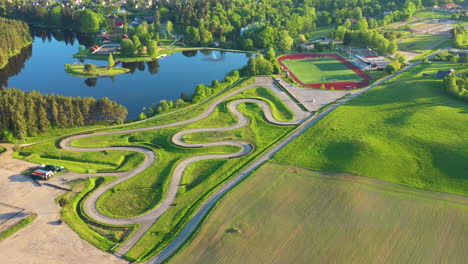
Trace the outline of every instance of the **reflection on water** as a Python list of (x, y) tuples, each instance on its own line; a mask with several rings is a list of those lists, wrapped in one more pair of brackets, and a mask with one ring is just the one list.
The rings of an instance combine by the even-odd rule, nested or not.
[[(209, 84), (213, 79), (221, 80), (229, 71), (243, 67), (247, 62), (249, 55), (231, 52), (223, 52), (215, 50), (191, 50), (173, 54), (162, 59), (142, 62), (120, 63), (121, 67), (128, 68), (131, 72), (113, 77), (97, 78), (83, 78), (70, 76), (65, 71), (65, 64), (80, 63), (71, 56), (76, 53), (79, 45), (89, 46), (93, 43), (90, 39), (67, 30), (63, 31), (50, 31), (33, 28), (34, 44), (22, 50), (20, 54), (10, 59), (8, 65), (0, 71), (0, 82), (2, 86), (19, 88), (25, 91), (38, 90), (43, 93), (51, 93), (69, 96), (95, 97), (96, 99), (107, 97), (120, 103), (127, 107), (129, 112), (129, 118), (136, 118), (144, 106), (149, 106), (163, 99), (172, 100), (179, 99), (182, 93), (186, 97), (193, 93), (194, 88), (200, 83)], [(100, 66), (107, 65), (107, 61), (85, 60), (84, 63), (90, 63)]]
[(19, 54), (13, 57), (12, 57), (8, 60), (8, 64), (3, 68), (0, 71), (0, 82), (1, 86), (8, 86), (8, 81), (11, 76), (15, 76), (19, 74), (24, 67), (25, 63), (32, 55), (32, 45), (30, 45), (24, 48), (23, 48)]

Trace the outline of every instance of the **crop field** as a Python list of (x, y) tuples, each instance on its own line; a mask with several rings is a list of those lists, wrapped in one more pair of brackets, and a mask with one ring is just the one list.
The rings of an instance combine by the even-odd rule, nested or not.
[(414, 36), (406, 38), (400, 42), (399, 41), (399, 46), (400, 50), (405, 51), (417, 52), (421, 52), (431, 46), (447, 38), (446, 36), (435, 35), (427, 34), (419, 34)]
[(434, 75), (438, 70), (459, 69), (465, 68), (460, 64), (434, 64), (422, 64), (346, 103), (329, 114), (275, 155), (274, 161), (298, 166), (315, 170), (333, 172), (346, 172), (384, 180), (408, 186), (468, 196), (468, 177), (467, 172), (468, 149), (465, 132), (468, 131), (468, 105), (464, 102), (451, 97), (442, 90), (442, 80), (432, 78), (422, 78), (423, 73)]
[(323, 86), (328, 89), (333, 88), (343, 90), (356, 87), (363, 87), (369, 84), (371, 77), (349, 62), (340, 56), (333, 54), (296, 54), (286, 55), (278, 58), (278, 61), (282, 67), (286, 69), (291, 77), (297, 82), (303, 86), (314, 88), (320, 88)]
[(468, 210), (468, 198), (410, 188), (377, 180), (346, 174), (327, 174), (286, 165), (267, 163), (250, 176), (235, 189), (220, 201), (185, 248), (167, 262), (171, 264), (182, 263), (253, 263), (404, 263), (463, 263), (466, 257), (466, 250), (464, 240), (467, 232)]

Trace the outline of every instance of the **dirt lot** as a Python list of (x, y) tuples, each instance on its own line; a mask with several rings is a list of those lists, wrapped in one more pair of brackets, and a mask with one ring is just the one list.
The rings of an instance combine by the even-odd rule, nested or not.
[(0, 202), (5, 203), (26, 209), (26, 211), (38, 213), (38, 218), (26, 227), (0, 243), (0, 263), (22, 264), (63, 263), (128, 263), (109, 254), (102, 252), (83, 240), (66, 225), (64, 224), (59, 225), (56, 220), (60, 219), (59, 208), (54, 202), (54, 198), (63, 192), (46, 186), (38, 187), (32, 182), (28, 176), (19, 175), (20, 172), (36, 164), (18, 160), (11, 158), (11, 146), (5, 145), (8, 149), (6, 153), (0, 154)]

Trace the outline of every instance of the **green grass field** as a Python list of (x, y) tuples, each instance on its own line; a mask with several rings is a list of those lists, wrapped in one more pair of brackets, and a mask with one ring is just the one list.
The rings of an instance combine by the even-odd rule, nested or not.
[(315, 83), (320, 83), (354, 81), (361, 81), (362, 78), (336, 59), (330, 58), (321, 58), (317, 59), (310, 59), (288, 60), (284, 60), (282, 61), (297, 78), (306, 84)]
[(332, 112), (287, 146), (274, 157), (274, 161), (322, 171), (339, 172), (346, 172), (380, 179), (408, 186), (468, 196), (467, 162), (468, 158), (468, 143), (466, 139), (466, 131), (468, 131), (468, 105), (464, 102), (451, 97), (442, 90), (442, 80), (420, 77), (424, 73), (435, 74), (437, 70), (460, 69), (465, 67), (460, 64), (434, 64), (428, 65), (420, 65), (350, 101)]
[(234, 263), (256, 264), (265, 263), (414, 263), (463, 263), (466, 257), (465, 239), (468, 219), (468, 198), (414, 189), (363, 177), (339, 174), (327, 174), (275, 163), (267, 163), (227, 195), (217, 204), (188, 245), (172, 258), (167, 263)]
[(403, 51), (417, 52), (421, 52), (423, 51), (429, 47), (441, 41), (442, 40), (447, 39), (447, 37), (438, 35), (423, 34), (419, 34), (411, 37), (406, 38), (400, 42), (399, 43), (399, 49)]
[(414, 13), (414, 17), (418, 17), (430, 19), (436, 19), (447, 18), (451, 18), (451, 14), (450, 12), (438, 11), (432, 11), (431, 7), (427, 9), (417, 11)]

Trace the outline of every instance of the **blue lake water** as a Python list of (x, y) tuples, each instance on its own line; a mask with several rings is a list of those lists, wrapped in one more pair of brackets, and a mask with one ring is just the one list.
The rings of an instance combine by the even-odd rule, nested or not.
[[(94, 97), (98, 99), (104, 97), (108, 97), (127, 107), (129, 112), (129, 119), (135, 118), (141, 112), (143, 107), (147, 107), (163, 99), (175, 100), (179, 98), (182, 92), (191, 95), (197, 85), (201, 83), (208, 84), (214, 79), (221, 80), (230, 71), (245, 66), (248, 60), (248, 54), (242, 53), (215, 51), (211, 50), (180, 52), (153, 62), (126, 63), (121, 66), (131, 69), (130, 73), (119, 75), (112, 78), (105, 78), (89, 79), (70, 76), (65, 71), (64, 65), (79, 61), (70, 57), (78, 51), (79, 42), (72, 36), (64, 37), (60, 35), (49, 34), (41, 37), (35, 36), (32, 47), (26, 49), (19, 55), (11, 59), (9, 65), (0, 71), (0, 80), (3, 86), (20, 89), (26, 91), (37, 90), (43, 93), (51, 93), (69, 96)], [(91, 64), (106, 65), (106, 61), (89, 61)]]

